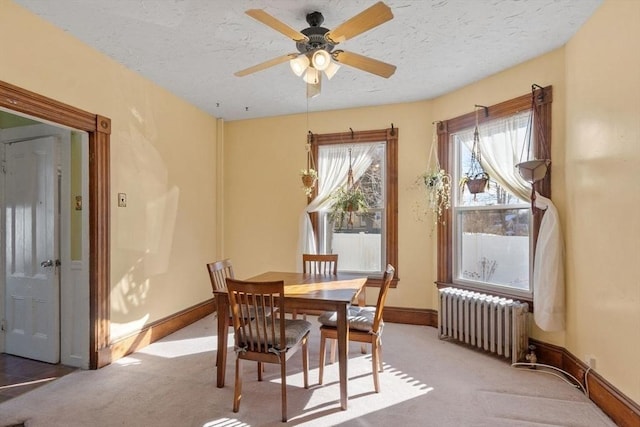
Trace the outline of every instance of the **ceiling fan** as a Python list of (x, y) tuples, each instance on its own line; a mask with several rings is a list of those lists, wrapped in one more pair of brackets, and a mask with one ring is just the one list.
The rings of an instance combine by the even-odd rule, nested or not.
[(307, 84), (307, 96), (312, 97), (320, 94), (322, 71), (331, 80), (341, 63), (388, 79), (396, 70), (395, 66), (372, 58), (338, 49), (333, 50), (338, 44), (367, 31), (392, 19), (393, 15), (390, 8), (382, 2), (378, 2), (332, 30), (321, 27), (325, 17), (319, 12), (313, 12), (306, 15), (306, 20), (309, 26), (299, 32), (261, 9), (251, 9), (244, 12), (249, 16), (285, 35), (295, 41), (298, 52), (277, 57), (234, 73), (239, 78), (288, 61), (294, 73), (304, 79)]

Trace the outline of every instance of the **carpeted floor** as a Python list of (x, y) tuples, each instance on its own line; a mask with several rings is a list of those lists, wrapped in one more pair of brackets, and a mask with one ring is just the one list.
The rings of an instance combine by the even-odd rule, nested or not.
[[(322, 426), (565, 426), (605, 427), (616, 425), (579, 390), (558, 377), (528, 369), (513, 368), (505, 361), (437, 338), (436, 328), (408, 325), (386, 324), (384, 339), (385, 372), (381, 374), (381, 394), (373, 392), (370, 354), (361, 355), (359, 343), (351, 343), (349, 358), (349, 407), (346, 412), (339, 409), (338, 365), (330, 365), (325, 370), (324, 386), (317, 385), (319, 332), (314, 327), (310, 349), (310, 389), (302, 388), (301, 356), (295, 355), (290, 360), (287, 390), (289, 425)], [(0, 404), (0, 427), (24, 422), (26, 427), (89, 426), (219, 427), (272, 426), (284, 425), (280, 421), (280, 388), (278, 367), (267, 364), (264, 382), (258, 382), (254, 365), (245, 363), (243, 398), (239, 413), (232, 413), (234, 353), (229, 349), (226, 386), (219, 390), (215, 385), (215, 318), (210, 316), (98, 371), (76, 371), (55, 381)], [(308, 318), (315, 325), (315, 317)]]

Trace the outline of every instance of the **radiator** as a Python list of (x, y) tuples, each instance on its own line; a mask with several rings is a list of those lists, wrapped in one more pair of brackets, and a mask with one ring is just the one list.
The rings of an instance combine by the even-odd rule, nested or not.
[(480, 293), (453, 288), (444, 288), (439, 290), (439, 310), (438, 315), (439, 335), (441, 339), (451, 339), (497, 355), (509, 359), (514, 363), (524, 359), (526, 354), (528, 343), (527, 320), (528, 304), (513, 300)]

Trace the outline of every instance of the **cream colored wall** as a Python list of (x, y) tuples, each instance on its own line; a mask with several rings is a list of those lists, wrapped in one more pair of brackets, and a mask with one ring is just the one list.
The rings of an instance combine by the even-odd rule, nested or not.
[[(225, 123), (225, 255), (233, 259), (237, 276), (245, 278), (267, 270), (295, 270), (297, 266), (297, 255), (299, 217), (307, 203), (298, 173), (306, 164), (305, 144), (308, 129), (315, 133), (330, 133), (389, 128), (392, 122), (399, 131), (399, 266), (400, 285), (390, 292), (387, 304), (394, 306), (433, 307), (432, 292), (435, 270), (434, 238), (429, 235), (430, 225), (428, 221), (417, 221), (412, 209), (421, 196), (420, 192), (411, 185), (426, 166), (428, 145), (431, 141), (431, 124), (433, 120), (428, 101), (371, 108), (313, 113), (272, 118), (229, 122)], [(369, 302), (375, 302), (376, 292), (368, 292)], [(302, 83), (298, 89), (298, 96), (305, 97)]]
[[(111, 150), (111, 265), (112, 339), (125, 334), (144, 324), (167, 316), (210, 298), (210, 287), (204, 264), (215, 258), (216, 182), (215, 176), (216, 150), (216, 119), (201, 111), (99, 53), (8, 0), (0, 0), (0, 39), (4, 40), (0, 65), (0, 78), (4, 81), (94, 113), (109, 117), (112, 121)], [(127, 192), (128, 204), (127, 208), (117, 208), (117, 192)]]
[(567, 294), (569, 305), (566, 348), (580, 358), (588, 354), (596, 357), (596, 370), (636, 402), (640, 402), (640, 277), (640, 185), (636, 179), (640, 168), (640, 41), (640, 1), (607, 0), (586, 23), (566, 46), (567, 100), (566, 141), (566, 197), (563, 215), (565, 219), (567, 255)]

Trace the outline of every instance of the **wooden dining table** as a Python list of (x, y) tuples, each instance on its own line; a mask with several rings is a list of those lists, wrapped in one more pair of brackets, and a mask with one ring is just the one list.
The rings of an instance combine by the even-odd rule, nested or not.
[[(291, 272), (279, 272), (271, 271), (246, 279), (250, 281), (283, 281), (285, 286), (285, 305), (286, 309), (333, 311), (337, 311), (338, 351), (341, 408), (346, 411), (348, 395), (347, 390), (348, 337), (349, 331), (347, 319), (348, 306), (357, 298), (359, 304), (364, 305), (364, 291), (368, 276), (362, 274), (342, 273), (335, 275), (314, 274)], [(217, 375), (217, 387), (222, 388), (225, 384), (228, 326), (229, 328), (229, 300), (227, 291), (223, 289), (214, 291), (217, 308), (218, 328)]]

